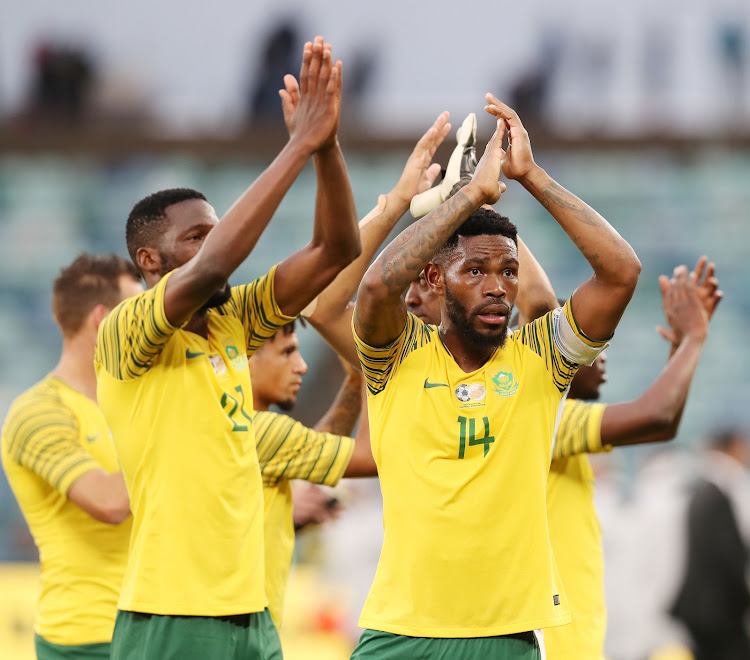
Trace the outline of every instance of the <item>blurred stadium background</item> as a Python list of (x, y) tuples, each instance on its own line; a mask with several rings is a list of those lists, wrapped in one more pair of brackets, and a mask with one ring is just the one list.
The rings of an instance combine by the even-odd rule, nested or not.
[[(412, 5), (394, 0), (371, 3), (218, 0), (189, 10), (175, 0), (139, 0), (107, 6), (88, 0), (64, 4), (40, 0), (4, 4), (0, 35), (0, 417), (14, 397), (53, 368), (61, 342), (49, 311), (51, 279), (80, 251), (125, 253), (124, 221), (134, 201), (162, 187), (187, 186), (202, 190), (221, 215), (285, 142), (277, 91), (284, 72), (296, 72), (303, 41), (322, 33), (344, 62), (345, 94), (341, 136), (361, 216), (395, 183), (414, 141), (442, 109), (450, 110), (455, 127), (468, 111), (481, 112), (485, 90), (513, 104), (530, 130), (536, 158), (557, 180), (597, 208), (634, 246), (644, 266), (639, 287), (609, 350), (606, 402), (637, 397), (660, 371), (669, 349), (653, 328), (663, 322), (656, 276), (705, 253), (716, 262), (725, 297), (715, 318), (675, 446), (691, 451), (719, 426), (750, 427), (750, 353), (745, 333), (750, 321), (750, 52), (750, 5), (742, 0), (634, 1), (618, 5), (576, 0), (561, 5), (548, 0), (504, 6), (473, 0)], [(376, 484), (357, 484), (342, 495), (352, 506), (331, 528), (305, 533), (299, 544), (284, 642), (288, 659), (348, 658), (358, 610), (378, 556), (380, 527)], [(37, 573), (35, 548), (5, 480), (0, 476), (0, 598), (0, 658), (30, 658)], [(518, 185), (512, 184), (497, 208), (513, 219), (563, 296), (587, 275), (587, 265), (552, 220)], [(311, 232), (315, 181), (309, 169), (292, 189), (255, 252), (235, 276), (236, 283), (259, 274), (307, 242)], [(310, 329), (302, 332), (303, 353), (310, 366), (296, 415), (312, 425), (325, 409), (342, 376), (332, 353)], [(607, 483), (620, 508), (636, 520), (640, 466), (655, 451), (632, 449), (609, 458)], [(608, 650), (613, 660), (635, 660), (653, 653), (645, 634), (611, 618)], [(436, 157), (445, 163), (453, 143), (453, 133)], [(481, 139), (488, 136), (492, 120), (480, 116)], [(648, 539), (635, 537), (634, 549), (648, 549)], [(621, 554), (607, 558), (609, 569), (624, 560)], [(606, 549), (610, 519), (602, 512)]]

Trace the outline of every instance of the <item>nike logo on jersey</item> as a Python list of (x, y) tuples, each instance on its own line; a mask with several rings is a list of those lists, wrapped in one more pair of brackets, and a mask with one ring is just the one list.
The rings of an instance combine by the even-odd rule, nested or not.
[(195, 358), (201, 356), (206, 354), (203, 352), (191, 352), (190, 349), (186, 349), (186, 351), (185, 355), (187, 359)]
[(424, 388), (426, 389), (438, 387), (448, 387), (448, 385), (447, 384), (439, 383), (431, 383), (429, 382), (429, 378), (426, 378), (424, 384)]
[(97, 433), (93, 435), (88, 435), (87, 434), (86, 439), (88, 443), (92, 443), (96, 441), (100, 436), (102, 434), (98, 433)]

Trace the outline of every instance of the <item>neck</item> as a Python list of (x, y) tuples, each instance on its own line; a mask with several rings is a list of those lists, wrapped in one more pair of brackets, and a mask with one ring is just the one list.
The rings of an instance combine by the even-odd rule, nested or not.
[(463, 371), (468, 373), (480, 368), (490, 359), (497, 349), (497, 346), (487, 345), (482, 345), (475, 343), (463, 336), (453, 328), (442, 323), (439, 329), (440, 336), (444, 344), (451, 354), (457, 364)]
[(261, 400), (254, 396), (253, 399), (253, 409), (256, 411), (268, 411), (270, 408), (270, 403)]
[(93, 360), (94, 346), (83, 337), (64, 339), (63, 348), (60, 359), (52, 374), (96, 402), (96, 378)]
[(183, 328), (186, 331), (188, 331), (198, 335), (204, 338), (208, 338), (208, 330), (207, 313), (204, 309), (195, 313)]

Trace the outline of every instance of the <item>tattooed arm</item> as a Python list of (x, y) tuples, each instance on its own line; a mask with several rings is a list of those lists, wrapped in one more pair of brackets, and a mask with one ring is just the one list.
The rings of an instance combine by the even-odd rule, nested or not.
[(362, 376), (360, 372), (350, 368), (333, 402), (328, 410), (315, 426), (316, 430), (344, 436), (350, 436), (360, 415), (363, 399), (361, 395)]
[(501, 169), (506, 178), (518, 180), (550, 213), (587, 259), (594, 272), (591, 278), (578, 287), (573, 296), (573, 311), (577, 322), (583, 332), (592, 339), (603, 340), (611, 336), (633, 294), (640, 273), (641, 265), (633, 249), (605, 219), (584, 202), (561, 186), (534, 162), (528, 135), (516, 113), (491, 95), (487, 95), (486, 111), (506, 123), (509, 130), (509, 146)]
[(451, 235), (471, 213), (484, 204), (494, 204), (505, 189), (505, 185), (498, 181), (502, 159), (502, 140), (504, 133), (504, 124), (498, 121), (498, 126), (487, 146), (471, 182), (453, 197), (406, 229), (386, 247), (366, 273), (359, 288), (354, 314), (354, 328), (360, 338), (371, 346), (387, 346), (402, 332), (406, 319), (406, 309), (402, 294)]

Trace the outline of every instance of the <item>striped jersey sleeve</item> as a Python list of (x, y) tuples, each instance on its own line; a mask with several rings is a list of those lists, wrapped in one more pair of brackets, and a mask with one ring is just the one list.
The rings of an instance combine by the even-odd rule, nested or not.
[(435, 326), (427, 325), (411, 312), (407, 312), (406, 322), (401, 333), (388, 347), (374, 347), (367, 344), (358, 336), (352, 319), (352, 329), (356, 348), (367, 384), (369, 393), (374, 396), (383, 391), (396, 370), (411, 352), (430, 342), (436, 330)]
[(174, 333), (178, 328), (169, 322), (164, 311), (164, 294), (171, 272), (154, 287), (134, 297), (128, 299), (113, 309), (99, 326), (95, 355), (95, 362), (104, 367), (111, 376), (122, 381), (132, 380), (146, 373)]
[(601, 424), (606, 404), (567, 399), (564, 403), (560, 421), (555, 439), (552, 458), (556, 460), (580, 454), (604, 452), (611, 450), (611, 446), (603, 446), (601, 439)]
[(300, 479), (330, 486), (336, 485), (344, 474), (353, 453), (354, 442), (352, 438), (314, 430), (285, 415), (269, 411), (257, 411), (253, 420), (256, 439), (256, 444), (264, 485), (272, 486), (283, 480)]
[(294, 317), (283, 314), (277, 304), (274, 291), (274, 282), (277, 266), (274, 266), (266, 275), (248, 284), (232, 288), (232, 295), (230, 300), (217, 311), (221, 314), (235, 316), (241, 321), (245, 332), (247, 353), (248, 357), (253, 353), (270, 337), (281, 327), (294, 320)]
[(81, 444), (78, 420), (74, 413), (52, 392), (37, 393), (15, 403), (5, 422), (4, 439), (7, 443), (6, 451), (9, 458), (32, 472), (47, 482), (56, 490), (65, 496), (72, 485), (81, 475), (100, 466)]
[(589, 339), (579, 329), (572, 314), (571, 299), (568, 299), (563, 307), (556, 309), (525, 325), (514, 333), (515, 339), (520, 341), (543, 359), (558, 391), (564, 392), (577, 371), (579, 364), (591, 364), (599, 353), (609, 345), (606, 341), (600, 342)]

